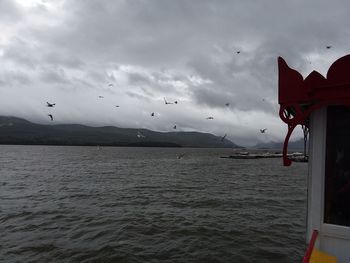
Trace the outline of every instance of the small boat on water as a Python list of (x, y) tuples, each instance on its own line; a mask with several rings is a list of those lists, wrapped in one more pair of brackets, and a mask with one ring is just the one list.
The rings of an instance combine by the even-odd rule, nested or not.
[(350, 257), (350, 131), (350, 55), (346, 55), (333, 63), (329, 69), (326, 77), (315, 71), (305, 78), (297, 71), (290, 68), (282, 58), (278, 58), (279, 76), (279, 91), (280, 117), (287, 125), (288, 131), (285, 138), (282, 156), (284, 165), (289, 166), (294, 162), (298, 160), (288, 155), (288, 141), (295, 127), (300, 124), (305, 130), (309, 130), (310, 139), (309, 148), (309, 174), (307, 182), (307, 201), (306, 240), (308, 245), (302, 263), (337, 263), (350, 263)]

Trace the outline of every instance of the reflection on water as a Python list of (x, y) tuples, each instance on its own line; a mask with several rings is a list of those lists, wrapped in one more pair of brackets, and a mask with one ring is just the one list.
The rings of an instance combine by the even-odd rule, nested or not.
[[(229, 149), (133, 148), (111, 147), (65, 147), (33, 146), (0, 146), (0, 231), (0, 261), (27, 262), (239, 262), (299, 262), (304, 252), (307, 164), (296, 162), (292, 167), (284, 168), (279, 159), (236, 160), (218, 158), (231, 153)], [(181, 159), (176, 158), (185, 153)]]

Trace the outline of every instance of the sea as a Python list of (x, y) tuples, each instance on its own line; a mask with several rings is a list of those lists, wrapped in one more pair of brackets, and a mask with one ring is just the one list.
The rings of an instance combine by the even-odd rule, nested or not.
[(0, 262), (202, 262), (300, 262), (305, 252), (307, 181), (308, 166), (304, 163), (294, 163), (289, 167), (284, 167), (280, 158), (243, 160), (219, 158), (232, 154), (233, 149), (163, 148), (41, 146), (13, 146), (1, 145), (0, 150)]

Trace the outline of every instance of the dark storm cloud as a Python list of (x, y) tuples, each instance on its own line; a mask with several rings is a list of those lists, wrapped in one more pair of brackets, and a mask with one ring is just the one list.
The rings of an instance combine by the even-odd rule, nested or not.
[(126, 72), (128, 79), (128, 83), (136, 89), (139, 89), (147, 96), (151, 97), (157, 94), (162, 97), (169, 96), (175, 96), (179, 94), (179, 89), (185, 88), (189, 85), (187, 76), (178, 74), (178, 73), (159, 71), (151, 71), (147, 72)]
[[(130, 126), (137, 125), (166, 131), (173, 120), (184, 128), (219, 133), (221, 129), (228, 130), (229, 137), (244, 141), (261, 140), (256, 126), (268, 126), (271, 138), (280, 138), (283, 125), (278, 119), (277, 88), (277, 56), (283, 56), (289, 65), (299, 70), (305, 75), (315, 68), (324, 73), (334, 59), (350, 52), (349, 10), (350, 3), (344, 0), (328, 1), (273, 1), (216, 1), (202, 0), (186, 1), (157, 0), (113, 1), (106, 0), (48, 1), (12, 1), (0, 1), (0, 55), (2, 63), (0, 67), (0, 92), (14, 99), (17, 92), (27, 98), (23, 103), (33, 115), (38, 114), (37, 99), (52, 96), (65, 102), (65, 107), (59, 110), (63, 121), (98, 123)], [(10, 106), (16, 104), (15, 100), (0, 101), (0, 114), (16, 108)], [(145, 119), (149, 111), (156, 111), (160, 114), (155, 123)], [(182, 102), (175, 108), (164, 105), (163, 96), (171, 101), (178, 100)], [(215, 122), (206, 122), (205, 117), (209, 114), (215, 115)], [(124, 104), (118, 109), (121, 114), (116, 117), (114, 104)], [(331, 44), (334, 48), (327, 50), (326, 46)], [(96, 99), (103, 94), (104, 100)]]
[[(198, 61), (194, 61), (189, 65), (194, 69), (196, 73), (203, 77), (209, 78), (211, 83), (191, 88), (195, 100), (200, 104), (205, 104), (214, 107), (226, 107), (224, 103), (230, 103), (230, 109), (234, 108), (245, 111), (260, 109), (274, 113), (275, 109), (268, 105), (267, 99), (276, 95), (276, 77), (270, 77), (275, 74), (275, 66), (266, 69), (266, 60), (261, 63), (262, 59), (257, 60), (250, 54), (236, 55), (230, 57), (227, 62), (217, 63), (214, 61), (206, 61), (202, 59)], [(273, 62), (269, 61), (272, 65), (276, 58), (273, 58)], [(258, 60), (258, 64), (253, 62)]]
[[(222, 92), (215, 87), (211, 85), (209, 85), (205, 87), (202, 87), (193, 91), (193, 95), (196, 100), (197, 104), (204, 104), (210, 107), (225, 107), (225, 103), (229, 103), (229, 101), (234, 101), (230, 99), (227, 98), (233, 97), (231, 94), (231, 96)], [(231, 103), (231, 106), (235, 106), (234, 103)]]

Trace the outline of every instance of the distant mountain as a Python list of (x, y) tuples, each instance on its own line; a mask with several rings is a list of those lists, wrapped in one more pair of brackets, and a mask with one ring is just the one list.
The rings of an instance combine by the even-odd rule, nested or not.
[[(283, 146), (283, 142), (270, 142), (266, 143), (261, 143), (257, 144), (252, 148), (261, 149), (272, 149), (281, 150), (282, 152)], [(304, 148), (304, 140), (302, 139), (301, 139), (294, 141), (290, 141), (288, 145), (288, 149), (293, 150), (303, 150)]]
[(75, 124), (42, 125), (33, 123), (26, 120), (15, 117), (0, 116), (0, 144), (49, 145), (85, 145), (116, 146), (132, 146), (155, 147), (192, 147), (225, 148), (238, 148), (241, 147), (226, 139), (222, 142), (220, 137), (208, 133), (192, 132), (157, 132), (145, 129), (120, 128), (111, 126), (97, 127), (93, 127)]

